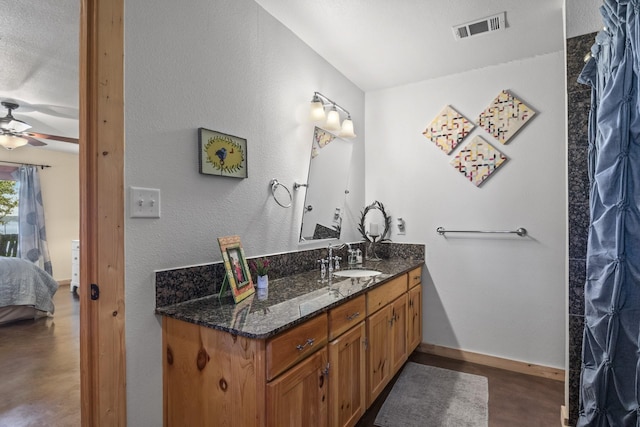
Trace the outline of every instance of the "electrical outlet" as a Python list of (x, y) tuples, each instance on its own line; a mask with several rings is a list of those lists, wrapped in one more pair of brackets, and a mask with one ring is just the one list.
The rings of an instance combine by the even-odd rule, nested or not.
[(397, 229), (398, 227), (397, 235), (406, 235), (406, 224), (404, 219), (402, 218), (397, 218)]
[(339, 223), (340, 221), (341, 213), (341, 209), (338, 207), (336, 207), (335, 210), (333, 220), (334, 223)]
[(160, 218), (160, 189), (155, 189), (134, 187), (130, 187), (130, 198), (129, 202), (130, 218)]

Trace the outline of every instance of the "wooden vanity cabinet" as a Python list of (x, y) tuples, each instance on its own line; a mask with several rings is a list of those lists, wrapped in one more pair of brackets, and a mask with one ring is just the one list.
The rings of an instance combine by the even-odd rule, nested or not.
[(419, 267), (412, 270), (408, 273), (408, 288), (410, 289), (421, 283), (421, 277), (422, 269), (423, 268)]
[(329, 382), (327, 378), (327, 349), (323, 348), (288, 370), (276, 379), (267, 384), (267, 427), (296, 426), (327, 427), (327, 415)]
[(391, 323), (390, 327), (391, 331), (390, 336), (391, 376), (398, 372), (406, 361), (408, 356), (407, 339), (407, 309), (408, 305), (406, 293), (393, 302), (389, 307), (391, 311)]
[(323, 313), (289, 330), (279, 334), (274, 337), (267, 340), (266, 347), (267, 380), (270, 381), (282, 373), (320, 348), (324, 347), (327, 342), (328, 327), (327, 313)]
[(368, 362), (368, 370), (367, 407), (371, 405), (404, 363), (407, 359), (407, 297), (406, 293), (367, 318)]
[(409, 354), (415, 350), (422, 341), (422, 286), (419, 284), (409, 290), (408, 295), (407, 333), (407, 353)]
[(391, 314), (389, 310), (381, 310), (369, 316), (366, 321), (366, 328), (368, 352), (367, 359), (367, 402), (366, 406), (369, 407), (384, 388), (391, 377), (390, 372), (389, 352), (390, 328), (390, 320)]
[(366, 410), (366, 368), (365, 345), (365, 324), (362, 320), (359, 324), (329, 343), (329, 385), (330, 389), (329, 396), (329, 427), (350, 427), (354, 426)]
[(265, 394), (266, 382), (265, 341), (247, 338), (167, 317), (163, 317), (163, 393), (164, 397), (163, 414), (163, 425), (199, 427), (218, 426), (264, 426), (266, 422), (266, 403)]
[(406, 361), (409, 353), (421, 342), (421, 304), (420, 267), (407, 274), (400, 275), (366, 293), (341, 304), (267, 340), (253, 339), (163, 316), (163, 385), (165, 426), (209, 426), (213, 425), (246, 426), (310, 426), (353, 427), (367, 409)]

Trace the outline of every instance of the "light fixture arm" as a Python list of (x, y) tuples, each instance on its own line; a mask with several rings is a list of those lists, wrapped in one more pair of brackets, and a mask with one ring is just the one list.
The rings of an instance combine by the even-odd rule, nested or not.
[(319, 92), (314, 92), (314, 96), (312, 101), (315, 102), (321, 101), (324, 107), (330, 105), (335, 108), (340, 110), (347, 115), (347, 116), (350, 120), (350, 115), (349, 111), (342, 107), (338, 104)]

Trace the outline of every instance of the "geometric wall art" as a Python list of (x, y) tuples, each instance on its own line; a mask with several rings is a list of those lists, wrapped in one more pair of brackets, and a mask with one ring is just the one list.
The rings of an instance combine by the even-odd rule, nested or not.
[(506, 162), (507, 157), (479, 136), (475, 136), (467, 145), (463, 147), (455, 157), (449, 163), (466, 177), (472, 183), (478, 187), (502, 165)]
[(473, 129), (475, 125), (455, 110), (450, 106), (446, 106), (433, 120), (428, 126), (422, 134), (433, 142), (447, 154), (451, 153), (462, 141), (469, 133)]
[(503, 90), (483, 112), (479, 116), (477, 121), (478, 125), (496, 138), (501, 144), (506, 144), (517, 132), (526, 123), (535, 115), (534, 111), (520, 100), (514, 96), (507, 90)]

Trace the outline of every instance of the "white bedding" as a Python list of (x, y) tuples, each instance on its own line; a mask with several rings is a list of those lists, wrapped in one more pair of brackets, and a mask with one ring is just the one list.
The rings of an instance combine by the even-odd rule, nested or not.
[(55, 307), (52, 299), (58, 288), (58, 283), (48, 273), (29, 261), (17, 258), (0, 257), (0, 307), (4, 316), (0, 316), (0, 324), (25, 318), (34, 318), (47, 313), (54, 314)]

